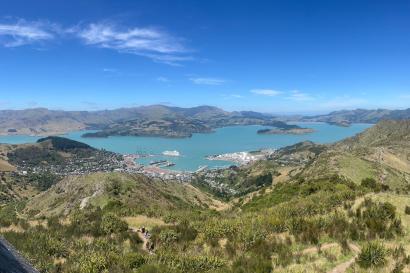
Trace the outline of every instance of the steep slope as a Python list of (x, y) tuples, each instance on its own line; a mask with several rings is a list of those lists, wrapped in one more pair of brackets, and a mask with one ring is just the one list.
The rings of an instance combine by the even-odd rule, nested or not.
[(73, 210), (86, 207), (89, 205), (97, 206), (103, 208), (113, 206), (137, 213), (161, 216), (166, 212), (177, 209), (219, 207), (221, 203), (190, 185), (177, 182), (167, 182), (150, 179), (144, 176), (120, 173), (96, 173), (82, 176), (74, 176), (66, 177), (48, 190), (31, 199), (27, 204), (26, 211), (28, 214), (37, 216), (44, 215), (48, 216), (53, 215), (63, 216), (70, 214)]
[(340, 174), (358, 183), (363, 179), (367, 177), (371, 177), (395, 189), (404, 189), (410, 181), (410, 120), (386, 121), (379, 122), (379, 123), (354, 137), (341, 141), (329, 147), (329, 149), (320, 155), (318, 159), (304, 171), (303, 175), (312, 176), (316, 177), (323, 173), (331, 173)]

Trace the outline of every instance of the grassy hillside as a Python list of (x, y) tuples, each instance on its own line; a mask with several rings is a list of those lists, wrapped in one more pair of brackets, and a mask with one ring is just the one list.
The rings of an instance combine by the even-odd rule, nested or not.
[(320, 154), (317, 160), (310, 165), (301, 175), (315, 177), (319, 177), (323, 174), (338, 174), (350, 179), (356, 183), (367, 177), (371, 177), (395, 190), (408, 190), (410, 167), (410, 120), (403, 120), (401, 121), (383, 121), (354, 137), (346, 139), (331, 146), (324, 152)]
[(135, 175), (119, 173), (95, 173), (87, 175), (67, 177), (49, 189), (30, 200), (27, 204), (25, 212), (30, 215), (37, 216), (66, 216), (76, 209), (83, 208), (89, 205), (103, 209), (104, 208), (112, 207), (119, 210), (128, 215), (136, 215), (143, 214), (149, 216), (156, 216), (161, 217), (170, 212), (186, 209), (205, 208), (215, 208), (219, 207), (220, 203), (212, 198), (207, 194), (203, 193), (190, 185), (176, 182), (165, 182), (158, 180), (153, 180), (141, 175)]

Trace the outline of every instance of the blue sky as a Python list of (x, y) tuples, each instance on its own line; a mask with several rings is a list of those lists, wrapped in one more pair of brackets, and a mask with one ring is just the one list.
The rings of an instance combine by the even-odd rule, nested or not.
[(155, 104), (163, 104), (179, 106), (214, 105), (229, 110), (252, 110), (276, 113), (313, 113), (356, 108), (410, 108), (410, 1), (335, 1), (331, 0), (235, 1), (226, 0), (156, 1), (113, 1), (66, 1), (54, 0), (24, 1), (0, 1), (0, 109), (18, 109), (36, 107), (46, 107), (55, 109), (88, 110)]

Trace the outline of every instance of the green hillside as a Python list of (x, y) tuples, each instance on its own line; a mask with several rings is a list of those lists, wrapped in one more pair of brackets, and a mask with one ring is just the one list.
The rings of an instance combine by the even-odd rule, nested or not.
[(129, 216), (142, 214), (144, 215), (161, 217), (170, 212), (188, 209), (198, 209), (211, 207), (215, 208), (219, 206), (219, 202), (215, 200), (208, 195), (187, 184), (175, 182), (166, 182), (158, 180), (153, 180), (141, 175), (136, 175), (117, 173), (96, 173), (87, 175), (67, 177), (49, 189), (30, 200), (27, 204), (25, 213), (36, 217), (45, 216), (68, 216), (72, 211), (89, 206), (98, 207), (102, 209), (112, 207), (125, 215)]

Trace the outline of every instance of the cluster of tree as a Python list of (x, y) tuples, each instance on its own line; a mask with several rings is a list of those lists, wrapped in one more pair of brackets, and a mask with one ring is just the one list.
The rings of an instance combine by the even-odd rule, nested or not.
[(61, 164), (64, 162), (64, 158), (57, 152), (53, 150), (45, 149), (35, 146), (24, 147), (18, 148), (8, 154), (9, 161), (14, 165), (19, 166), (25, 165), (33, 167), (41, 165), (45, 162), (49, 164)]

